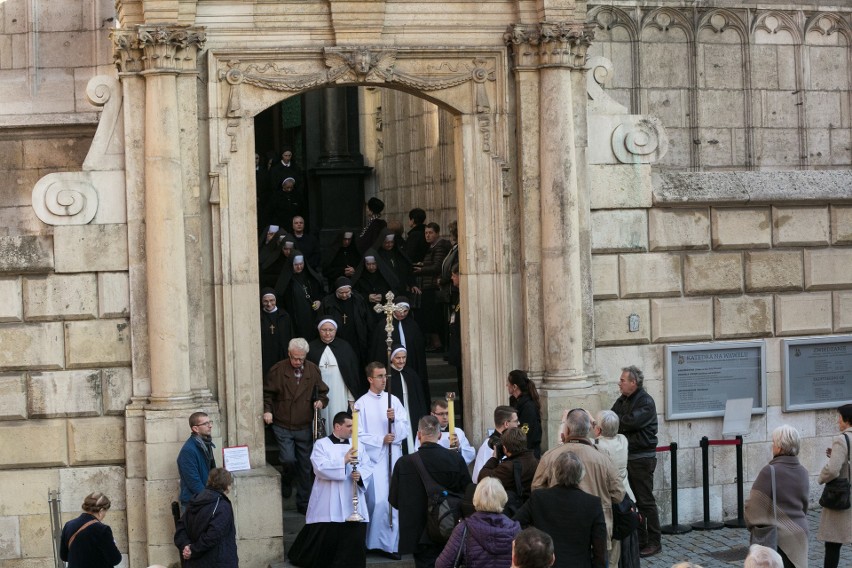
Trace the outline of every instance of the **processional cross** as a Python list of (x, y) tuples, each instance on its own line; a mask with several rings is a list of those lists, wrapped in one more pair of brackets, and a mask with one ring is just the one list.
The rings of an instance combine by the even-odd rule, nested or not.
[[(393, 303), (394, 295), (392, 291), (388, 291), (385, 297), (387, 302), (384, 304), (376, 304), (373, 309), (377, 313), (384, 313), (386, 320), (385, 330), (386, 334), (387, 360), (387, 368), (390, 368), (393, 325), (393, 313), (403, 307), (398, 304)], [(389, 377), (386, 383), (386, 391), (388, 394), (388, 409), (392, 409), (391, 388), (391, 381)], [(389, 448), (388, 455), (387, 465), (388, 471), (388, 480), (392, 475), (392, 452)], [(389, 526), (393, 528), (392, 508), (389, 508)], [(388, 434), (392, 433), (392, 421), (389, 417), (388, 422)]]

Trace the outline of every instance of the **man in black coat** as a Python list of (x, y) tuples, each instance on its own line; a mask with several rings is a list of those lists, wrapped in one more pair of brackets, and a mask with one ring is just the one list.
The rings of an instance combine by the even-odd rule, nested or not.
[(619, 384), (621, 395), (610, 409), (617, 414), (620, 420), (619, 433), (624, 435), (628, 442), (628, 481), (635, 494), (637, 507), (648, 523), (639, 525), (639, 534), (640, 556), (645, 557), (657, 554), (662, 551), (659, 515), (653, 491), (654, 473), (657, 461), (656, 454), (658, 424), (655, 402), (649, 393), (643, 388), (644, 374), (634, 365), (622, 369)]
[(389, 503), (399, 511), (399, 521), (400, 527), (399, 554), (414, 553), (416, 568), (432, 568), (443, 547), (443, 543), (434, 543), (426, 532), (427, 499), (425, 488), (414, 460), (421, 459), (426, 470), (436, 483), (449, 491), (464, 495), (467, 486), (472, 482), (465, 460), (457, 452), (446, 449), (438, 444), (441, 436), (440, 423), (436, 417), (428, 415), (419, 420), (417, 436), (421, 446), (417, 452), (399, 459), (394, 468), (391, 481), (389, 496)]

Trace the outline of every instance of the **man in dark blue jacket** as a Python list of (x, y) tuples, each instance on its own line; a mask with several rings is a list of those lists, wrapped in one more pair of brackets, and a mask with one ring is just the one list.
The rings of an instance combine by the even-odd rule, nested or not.
[(214, 445), (212, 441), (212, 422), (207, 414), (203, 412), (195, 412), (189, 418), (189, 423), (192, 433), (183, 446), (177, 458), (177, 462), (180, 478), (180, 495), (179, 499), (182, 513), (193, 497), (204, 490), (210, 470), (216, 467), (213, 451)]

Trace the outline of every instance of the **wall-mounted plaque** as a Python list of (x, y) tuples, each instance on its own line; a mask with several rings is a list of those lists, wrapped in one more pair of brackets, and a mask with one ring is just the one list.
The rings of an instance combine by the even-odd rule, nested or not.
[(666, 419), (674, 420), (723, 416), (728, 399), (752, 398), (753, 404), (752, 413), (766, 413), (765, 341), (720, 342), (666, 346)]
[(784, 411), (835, 408), (847, 403), (852, 403), (852, 336), (835, 336), (789, 339), (783, 341), (784, 379)]

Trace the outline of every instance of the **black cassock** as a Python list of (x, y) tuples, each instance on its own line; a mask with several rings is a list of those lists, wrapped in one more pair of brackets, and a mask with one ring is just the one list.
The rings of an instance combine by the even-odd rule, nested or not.
[(307, 263), (304, 269), (300, 274), (293, 273), (292, 265), (285, 266), (275, 286), (276, 293), (291, 317), (294, 337), (303, 337), (308, 341), (318, 337), (316, 314), (312, 307), (312, 302), (322, 300), (324, 292), (320, 279)]
[[(407, 353), (407, 367), (413, 369), (421, 379), (424, 385), (428, 385), (428, 376), (425, 346), (425, 339), (417, 323), (409, 316), (401, 321), (393, 317), (392, 345), (403, 344), (400, 340), (399, 327), (402, 323)], [(370, 361), (377, 361), (388, 364), (387, 356), (386, 335), (383, 321), (373, 331), (371, 342)]]
[(280, 308), (271, 313), (261, 310), (260, 319), (263, 375), (265, 376), (271, 367), (288, 356), (288, 344), (292, 336), (292, 330), (290, 318), (286, 312)]
[(323, 353), (327, 347), (331, 348), (346, 386), (353, 395), (356, 400), (368, 391), (369, 387), (364, 370), (360, 365), (358, 357), (348, 342), (336, 336), (332, 343), (326, 344), (319, 338), (312, 340), (309, 344), (309, 351), (306, 358), (318, 366)]
[[(415, 372), (406, 365), (401, 372), (391, 367), (388, 370), (391, 381), (391, 392), (395, 396), (405, 405), (408, 412), (412, 431), (416, 431), (420, 418), (430, 413), (430, 398), (427, 390), (428, 386), (423, 383)], [(403, 398), (402, 378), (405, 378), (408, 397), (408, 405)], [(403, 445), (404, 453), (408, 454), (415, 450), (412, 448), (407, 448), (407, 441), (403, 441)]]
[(331, 259), (325, 267), (323, 272), (329, 283), (333, 283), (338, 277), (345, 276), (344, 271), (347, 266), (351, 266), (353, 269), (357, 268), (361, 260), (361, 256), (358, 252), (353, 242), (347, 247), (339, 246), (335, 251), (331, 251), (329, 255)]

